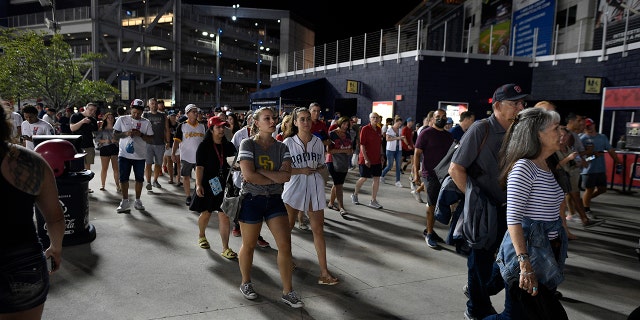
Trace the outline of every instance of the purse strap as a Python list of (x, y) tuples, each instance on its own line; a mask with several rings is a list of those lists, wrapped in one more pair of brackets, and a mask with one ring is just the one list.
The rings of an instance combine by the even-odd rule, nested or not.
[(225, 182), (226, 184), (228, 180), (229, 182), (229, 177), (230, 177), (232, 170), (233, 172), (233, 167), (237, 159), (239, 154), (239, 149), (238, 151), (237, 149), (236, 154), (232, 163), (229, 171), (225, 180)]

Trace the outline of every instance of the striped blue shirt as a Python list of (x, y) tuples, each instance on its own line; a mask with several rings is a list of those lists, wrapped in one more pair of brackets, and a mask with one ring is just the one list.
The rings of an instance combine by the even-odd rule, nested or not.
[[(514, 165), (507, 178), (507, 225), (521, 224), (524, 215), (534, 220), (545, 221), (554, 221), (559, 219), (559, 207), (564, 197), (564, 193), (558, 184), (552, 172), (543, 170), (537, 167), (534, 162), (528, 159), (520, 159)], [(549, 239), (554, 239), (558, 236), (557, 232), (549, 233)]]

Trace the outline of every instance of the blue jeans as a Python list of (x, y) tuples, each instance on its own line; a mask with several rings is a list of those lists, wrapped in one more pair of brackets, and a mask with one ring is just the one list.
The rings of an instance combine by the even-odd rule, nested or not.
[(395, 171), (396, 175), (396, 182), (400, 181), (401, 170), (402, 156), (402, 150), (394, 151), (387, 150), (386, 153), (387, 161), (387, 165), (384, 169), (382, 173), (383, 178), (390, 170), (392, 166), (394, 161), (395, 161), (396, 167)]
[(469, 299), (467, 302), (467, 309), (472, 315), (480, 319), (496, 313), (491, 303), (490, 296), (499, 293), (504, 287), (504, 283), (498, 265), (495, 263), (494, 250), (472, 249), (468, 259), (467, 263), (468, 269), (468, 287)]
[[(496, 260), (495, 254), (501, 242), (501, 238), (499, 236), (494, 244), (488, 250), (480, 249), (472, 249), (468, 257), (467, 265), (468, 269), (468, 287), (469, 299), (467, 302), (467, 308), (470, 314), (480, 319), (484, 318), (496, 312), (491, 303), (490, 296), (495, 295), (506, 287)], [(502, 235), (506, 233), (506, 206), (498, 207), (498, 221), (497, 234)], [(506, 305), (510, 301), (504, 301)]]

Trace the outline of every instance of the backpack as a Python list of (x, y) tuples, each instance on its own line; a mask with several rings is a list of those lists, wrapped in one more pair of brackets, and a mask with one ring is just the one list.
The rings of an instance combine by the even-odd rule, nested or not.
[[(461, 143), (454, 141), (450, 147), (446, 154), (441, 160), (435, 167), (434, 170), (439, 182), (442, 184), (445, 178), (449, 175), (448, 171), (453, 155)], [(481, 143), (478, 149), (478, 155), (486, 141), (489, 131), (489, 125), (488, 120), (484, 119), (483, 121), (485, 126), (485, 134)]]

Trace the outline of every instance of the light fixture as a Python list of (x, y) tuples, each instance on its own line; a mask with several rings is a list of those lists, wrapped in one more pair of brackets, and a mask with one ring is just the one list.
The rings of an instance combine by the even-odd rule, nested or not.
[(239, 4), (235, 4), (231, 7), (234, 9), (234, 13), (232, 17), (232, 20), (235, 21), (237, 20), (237, 11), (240, 6)]

